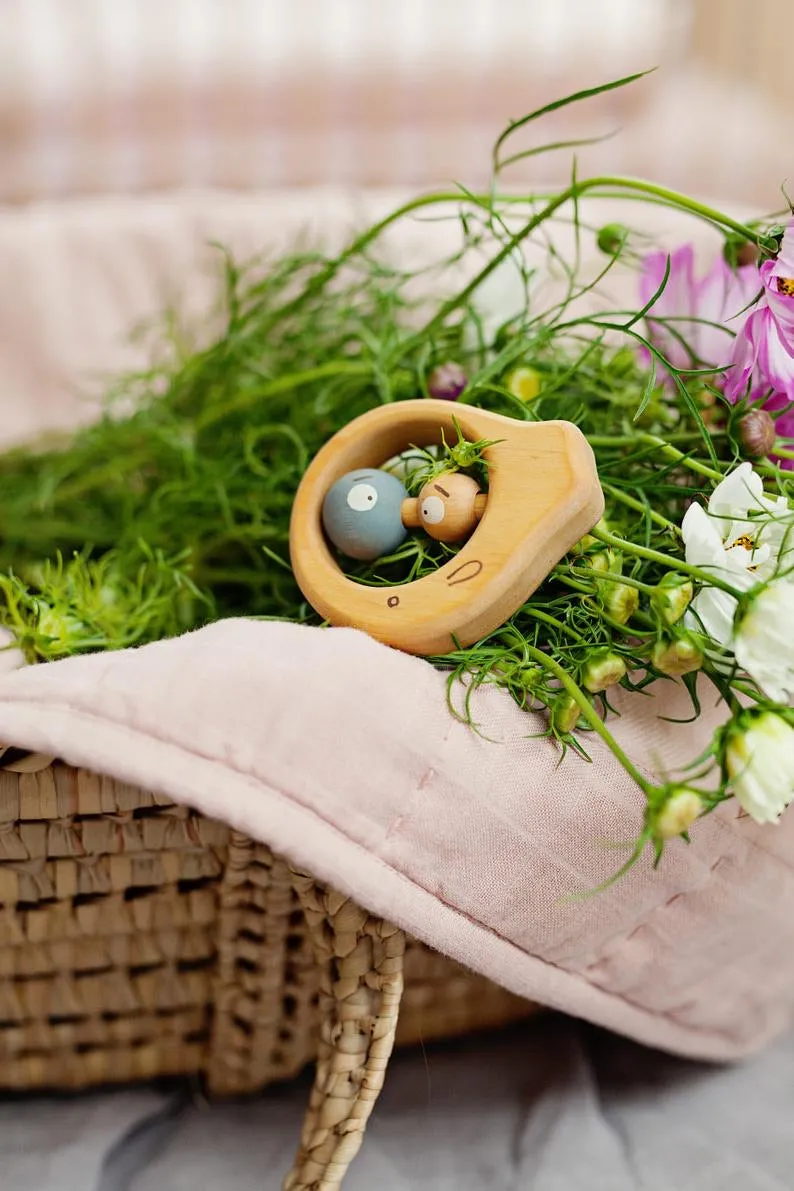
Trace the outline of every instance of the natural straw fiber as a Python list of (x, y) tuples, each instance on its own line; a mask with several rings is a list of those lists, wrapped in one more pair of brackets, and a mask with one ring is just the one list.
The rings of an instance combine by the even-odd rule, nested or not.
[(211, 1095), (248, 1093), (298, 1073), (319, 1052), (318, 1070), (300, 1153), (291, 1188), (334, 1188), (360, 1140), (393, 1044), (467, 1032), (513, 1020), (530, 1012), (529, 1005), (427, 949), (290, 867), (266, 847), (161, 796), (50, 759), (7, 749), (0, 758), (0, 1081), (0, 1089), (73, 1088), (178, 1075), (198, 1077)]

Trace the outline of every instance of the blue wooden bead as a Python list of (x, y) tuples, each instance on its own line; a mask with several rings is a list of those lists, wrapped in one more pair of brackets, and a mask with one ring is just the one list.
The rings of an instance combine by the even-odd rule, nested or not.
[(377, 469), (364, 469), (346, 474), (332, 486), (325, 498), (322, 509), (322, 523), (328, 537), (338, 550), (349, 557), (361, 560), (372, 560), (392, 552), (403, 542), (407, 534), (401, 519), (401, 507), (408, 494), (398, 477)]

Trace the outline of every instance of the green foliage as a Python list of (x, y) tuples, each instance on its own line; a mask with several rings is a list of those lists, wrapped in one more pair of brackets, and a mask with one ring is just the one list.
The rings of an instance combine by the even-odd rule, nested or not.
[[(677, 207), (712, 222), (736, 243), (768, 245), (770, 239), (703, 205), (653, 184), (608, 177), (577, 180), (555, 195), (499, 198), (500, 171), (529, 152), (504, 153), (508, 140), (538, 116), (629, 80), (560, 100), (509, 126), (494, 152), (494, 187), (484, 196), (461, 191), (419, 197), (362, 233), (336, 256), (306, 249), (241, 265), (222, 253), (222, 299), (209, 326), (190, 342), (173, 317), (166, 318), (152, 367), (114, 383), (102, 419), (65, 442), (0, 456), (0, 621), (13, 630), (30, 661), (142, 644), (234, 615), (319, 623), (293, 579), (289, 563), (289, 520), (294, 494), (310, 459), (329, 438), (359, 414), (378, 405), (421, 396), (434, 365), (454, 359), (470, 378), (461, 400), (522, 420), (570, 419), (591, 442), (606, 498), (606, 520), (565, 559), (508, 623), (479, 643), (434, 661), (450, 670), (450, 706), (469, 719), (471, 692), (484, 682), (502, 686), (522, 707), (549, 709), (549, 734), (583, 753), (582, 732), (599, 733), (647, 795), (648, 826), (629, 864), (650, 840), (669, 788), (651, 786), (622, 752), (606, 726), (610, 692), (591, 679), (592, 697), (579, 684), (598, 658), (609, 658), (624, 688), (637, 692), (670, 679), (659, 669), (660, 647), (693, 593), (678, 527), (690, 499), (708, 495), (716, 481), (742, 457), (736, 418), (724, 415), (719, 392), (699, 369), (674, 370), (639, 330), (641, 310), (609, 309), (609, 272), (637, 260), (623, 225), (589, 229), (581, 220), (579, 201), (587, 193), (614, 194)], [(541, 247), (563, 290), (551, 298), (529, 273), (527, 309), (504, 324), (492, 343), (484, 343), (477, 288), (520, 244)], [(459, 223), (462, 247), (418, 276), (397, 266), (378, 240), (393, 224), (434, 211)], [(402, 584), (428, 574), (455, 550), (416, 533), (388, 559), (349, 565), (349, 573), (367, 585)], [(486, 485), (485, 443), (467, 444), (461, 437), (426, 455), (411, 486), (448, 467), (466, 468)], [(610, 255), (596, 275), (584, 275), (579, 261), (586, 236)], [(528, 402), (511, 390), (510, 378), (520, 366), (538, 379)], [(761, 464), (768, 485), (791, 496), (791, 478), (770, 464)], [(729, 703), (736, 698), (730, 681), (705, 657), (704, 669)], [(556, 247), (555, 232), (573, 228), (575, 247), (566, 254)], [(450, 281), (462, 267), (465, 277), (450, 294)]]

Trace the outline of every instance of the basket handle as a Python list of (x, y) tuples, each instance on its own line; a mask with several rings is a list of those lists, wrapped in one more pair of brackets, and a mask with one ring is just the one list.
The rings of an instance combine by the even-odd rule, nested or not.
[(367, 1121), (382, 1088), (394, 1041), (403, 987), (404, 934), (399, 929), (370, 915), (344, 896), (324, 889), (310, 875), (292, 870), (293, 885), (305, 914), (313, 947), (321, 971), (320, 994), (320, 1032), (316, 1072), (295, 1164), (284, 1182), (284, 1191), (337, 1191), (362, 1142)]

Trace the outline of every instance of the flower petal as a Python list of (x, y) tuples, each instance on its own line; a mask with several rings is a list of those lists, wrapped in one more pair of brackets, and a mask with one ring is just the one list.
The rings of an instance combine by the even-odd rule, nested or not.
[(789, 326), (785, 326), (778, 317), (776, 310), (770, 307), (770, 316), (764, 323), (764, 331), (758, 342), (757, 366), (760, 377), (768, 388), (773, 388), (790, 400), (794, 400), (794, 297)]
[(775, 264), (777, 271), (777, 275), (790, 277), (794, 277), (794, 217), (789, 220), (781, 242), (780, 249)]
[(773, 321), (768, 305), (764, 304), (751, 313), (734, 341), (730, 361), (731, 367), (725, 375), (724, 392), (729, 401), (735, 401), (744, 396), (749, 384), (751, 396), (762, 396), (772, 386), (759, 375), (758, 358), (762, 342), (768, 331), (769, 324)]
[(776, 702), (786, 704), (794, 693), (794, 656), (791, 627), (794, 622), (794, 583), (778, 580), (761, 589), (755, 597), (735, 629), (734, 651), (738, 663), (767, 695)]
[(528, 303), (527, 283), (524, 271), (523, 258), (516, 252), (509, 255), (495, 267), (473, 292), (471, 302), (480, 324), (479, 328), (468, 319), (463, 332), (463, 346), (466, 351), (476, 351), (480, 346), (480, 336), (485, 347), (490, 348), (499, 330), (505, 325), (519, 318), (525, 313)]
[(722, 369), (730, 363), (735, 336), (740, 333), (749, 315), (748, 308), (762, 288), (758, 269), (752, 265), (733, 270), (720, 254), (715, 260), (705, 277), (695, 285), (693, 312), (699, 321), (695, 324), (694, 342), (699, 362)]
[[(650, 253), (643, 260), (639, 287), (642, 304), (646, 305), (663, 283), (669, 265), (669, 274), (664, 288), (646, 316), (650, 338), (674, 368), (686, 369), (694, 366), (696, 352), (694, 324), (689, 320), (695, 308), (694, 247), (687, 243), (670, 254), (663, 252)], [(671, 319), (670, 328), (655, 319)]]
[(729, 648), (732, 644), (734, 620), (738, 601), (723, 590), (711, 587), (705, 587), (697, 594), (686, 615), (685, 622), (687, 626), (697, 632), (703, 632), (716, 643), (725, 648)]
[[(743, 462), (726, 476), (715, 488), (708, 502), (708, 513), (710, 517), (724, 519), (735, 517), (737, 513), (745, 514), (748, 510), (759, 507), (759, 500), (763, 493), (763, 484), (761, 478), (754, 470), (750, 462)], [(728, 535), (728, 528), (726, 524), (724, 536)]]

